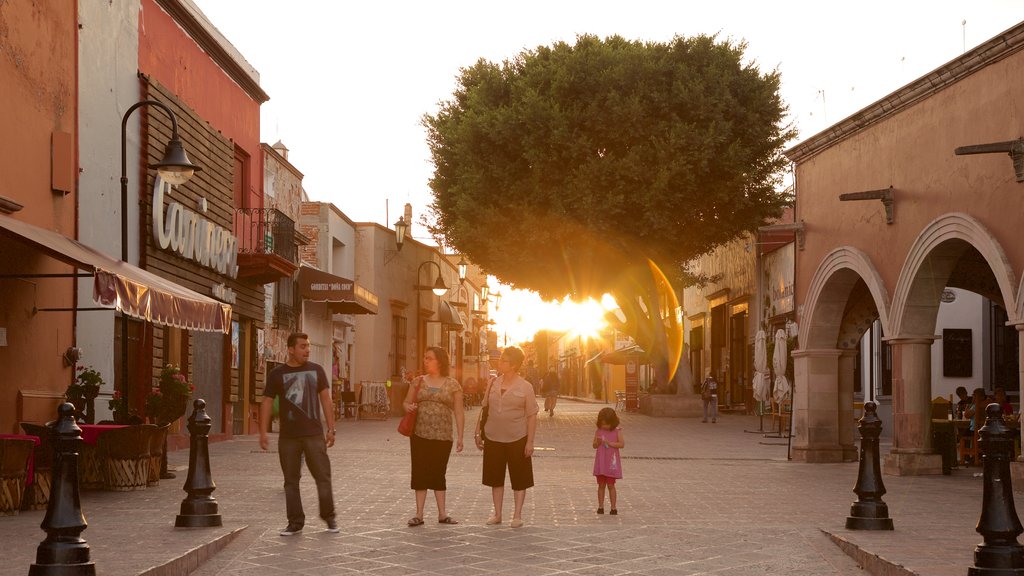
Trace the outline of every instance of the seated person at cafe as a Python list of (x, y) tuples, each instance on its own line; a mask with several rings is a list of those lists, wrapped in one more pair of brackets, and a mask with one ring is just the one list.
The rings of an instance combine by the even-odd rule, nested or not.
[(958, 399), (955, 403), (955, 418), (964, 418), (967, 410), (971, 403), (971, 399), (968, 394), (967, 389), (963, 386), (958, 386), (955, 391), (956, 395)]
[(996, 387), (994, 390), (995, 402), (999, 404), (1002, 409), (1004, 417), (1013, 415), (1014, 411), (1012, 403), (1010, 403), (1006, 396), (1005, 389), (1002, 387)]
[(965, 417), (970, 420), (969, 431), (974, 432), (976, 428), (974, 424), (978, 424), (977, 429), (984, 425), (984, 421), (986, 417), (986, 408), (990, 401), (981, 387), (973, 389), (971, 403), (965, 413)]

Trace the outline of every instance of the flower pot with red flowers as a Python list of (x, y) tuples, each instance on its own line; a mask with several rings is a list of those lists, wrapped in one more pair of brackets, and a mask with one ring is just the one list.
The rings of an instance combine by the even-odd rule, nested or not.
[(177, 365), (168, 364), (161, 371), (154, 386), (147, 397), (145, 406), (146, 416), (153, 422), (157, 424), (167, 424), (175, 421), (185, 414), (188, 402), (194, 391), (194, 387)]

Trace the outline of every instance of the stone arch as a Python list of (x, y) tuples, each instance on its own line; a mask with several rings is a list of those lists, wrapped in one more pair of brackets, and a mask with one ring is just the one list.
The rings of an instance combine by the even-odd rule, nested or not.
[(854, 247), (845, 246), (837, 248), (825, 256), (812, 278), (805, 301), (807, 313), (801, 320), (799, 344), (801, 349), (835, 349), (844, 330), (842, 323), (849, 299), (861, 279), (875, 304), (884, 333), (888, 333), (889, 321), (889, 301), (886, 289), (877, 270), (865, 253)]
[(964, 213), (950, 213), (935, 219), (923, 229), (908, 252), (896, 286), (891, 313), (893, 331), (885, 333), (897, 337), (929, 337), (933, 335), (941, 292), (946, 286), (953, 268), (968, 249), (973, 248), (982, 256), (992, 273), (1006, 309), (1015, 315), (1010, 322), (1017, 322), (1021, 317), (1020, 300), (1013, 288), (1013, 270), (1000, 244), (978, 220)]
[(805, 311), (801, 318), (799, 349), (794, 352), (794, 386), (793, 407), (794, 427), (793, 458), (807, 462), (837, 462), (856, 459), (852, 425), (856, 348), (860, 336), (877, 318), (885, 332), (889, 323), (889, 297), (877, 269), (863, 251), (850, 246), (843, 246), (832, 251), (823, 258), (811, 280), (804, 303)]

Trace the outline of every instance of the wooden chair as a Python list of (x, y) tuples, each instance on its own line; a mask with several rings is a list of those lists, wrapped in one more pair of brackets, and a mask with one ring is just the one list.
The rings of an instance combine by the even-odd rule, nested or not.
[(951, 404), (948, 400), (940, 396), (933, 399), (931, 403), (931, 419), (947, 420), (952, 412), (950, 408)]
[(20, 426), (26, 434), (40, 437), (41, 443), (34, 447), (34, 460), (33, 465), (34, 471), (32, 484), (26, 495), (23, 509), (46, 509), (49, 500), (52, 484), (52, 479), (55, 445), (52, 429), (48, 426), (25, 422), (21, 422)]
[(980, 461), (979, 440), (980, 436), (979, 431), (985, 425), (986, 415), (984, 409), (979, 409), (973, 416), (973, 432), (971, 432), (965, 427), (957, 431), (961, 434), (958, 441), (958, 447), (959, 461), (960, 465), (971, 465), (978, 466), (982, 463)]
[(157, 428), (151, 424), (144, 432), (144, 425), (136, 425), (108, 431), (99, 436), (97, 444), (97, 456), (101, 463), (104, 475), (104, 488), (116, 491), (128, 491), (146, 488), (149, 474), (149, 443), (151, 434), (149, 430)]
[(356, 391), (342, 391), (340, 394), (340, 416), (348, 418), (349, 410), (351, 410), (352, 417), (358, 418), (359, 406), (356, 399)]
[(165, 445), (170, 424), (169, 423), (160, 426), (156, 426), (149, 436), (149, 465), (147, 479), (147, 486), (154, 486), (159, 484)]
[(0, 515), (6, 515), (17, 514), (21, 508), (25, 490), (28, 460), (35, 447), (34, 441), (26, 439), (0, 439)]
[(957, 447), (958, 455), (958, 462), (960, 466), (980, 465), (978, 446), (979, 435), (976, 431), (972, 433), (967, 430), (962, 430), (960, 434)]

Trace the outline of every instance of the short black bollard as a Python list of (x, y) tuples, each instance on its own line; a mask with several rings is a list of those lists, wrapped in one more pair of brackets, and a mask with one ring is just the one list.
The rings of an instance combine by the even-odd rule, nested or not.
[(881, 498), (886, 492), (880, 471), (879, 448), (879, 440), (882, 424), (876, 413), (877, 405), (873, 402), (865, 402), (864, 407), (864, 414), (860, 420), (858, 426), (861, 436), (860, 456), (858, 477), (854, 490), (859, 499), (851, 505), (851, 514), (846, 521), (846, 528), (856, 530), (894, 530), (892, 519), (888, 517), (888, 506)]
[(1024, 547), (1017, 542), (1017, 537), (1024, 531), (1015, 509), (1009, 464), (1013, 448), (1013, 433), (1003, 422), (1001, 405), (992, 402), (986, 409), (986, 422), (979, 432), (980, 436), (979, 447), (983, 464), (983, 495), (982, 512), (976, 529), (984, 538), (984, 542), (976, 547), (974, 554), (975, 566), (968, 569), (968, 576), (998, 576), (1024, 575)]
[(181, 502), (180, 513), (176, 518), (175, 527), (213, 527), (222, 525), (222, 519), (218, 512), (218, 504), (211, 494), (216, 488), (210, 471), (208, 437), (212, 425), (211, 418), (205, 413), (205, 401), (197, 398), (193, 403), (193, 412), (189, 419), (188, 428), (190, 435), (189, 469), (185, 484), (183, 488), (189, 495)]
[(82, 445), (81, 430), (75, 422), (75, 408), (70, 402), (58, 406), (58, 420), (53, 426), (52, 436), (55, 444), (55, 457), (50, 499), (41, 526), (48, 536), (37, 548), (36, 562), (30, 566), (29, 576), (92, 576), (96, 575), (95, 564), (91, 561), (89, 545), (80, 535), (88, 526), (81, 509), (78, 476), (78, 457)]

